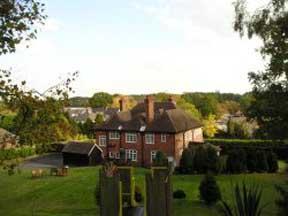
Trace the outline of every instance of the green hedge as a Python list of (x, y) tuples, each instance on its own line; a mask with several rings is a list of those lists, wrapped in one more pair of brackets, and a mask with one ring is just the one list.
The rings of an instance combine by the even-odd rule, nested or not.
[(10, 160), (18, 158), (23, 158), (37, 154), (34, 147), (22, 147), (20, 148), (14, 148), (2, 150), (0, 150), (0, 161)]
[(221, 147), (223, 153), (226, 153), (232, 149), (239, 148), (254, 150), (271, 150), (276, 153), (279, 159), (286, 159), (288, 156), (288, 143), (284, 141), (280, 140), (268, 140), (248, 139), (206, 139), (205, 142), (208, 143)]

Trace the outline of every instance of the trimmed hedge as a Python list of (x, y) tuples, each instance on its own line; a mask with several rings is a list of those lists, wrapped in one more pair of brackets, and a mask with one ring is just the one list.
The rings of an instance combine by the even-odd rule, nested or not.
[(0, 150), (0, 162), (3, 161), (10, 160), (18, 158), (23, 158), (37, 154), (34, 147), (22, 147), (20, 148), (14, 148), (2, 150)]
[(276, 153), (277, 157), (280, 159), (287, 159), (288, 155), (288, 143), (285, 143), (285, 141), (279, 140), (267, 140), (247, 139), (206, 139), (205, 142), (221, 147), (222, 151), (221, 150), (222, 154), (225, 154), (230, 151), (234, 149), (240, 148), (248, 150), (271, 150)]

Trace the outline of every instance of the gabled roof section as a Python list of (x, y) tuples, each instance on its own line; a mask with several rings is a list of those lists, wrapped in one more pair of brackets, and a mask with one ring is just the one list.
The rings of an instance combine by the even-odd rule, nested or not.
[(90, 155), (94, 149), (95, 148), (99, 149), (99, 151), (102, 151), (101, 148), (94, 143), (84, 142), (71, 142), (67, 144), (66, 144), (62, 151), (64, 153), (71, 153), (75, 154)]

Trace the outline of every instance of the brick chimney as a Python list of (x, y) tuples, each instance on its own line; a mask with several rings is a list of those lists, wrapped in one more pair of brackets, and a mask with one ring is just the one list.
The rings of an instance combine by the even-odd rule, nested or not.
[(153, 96), (149, 95), (147, 97), (146, 95), (145, 103), (146, 119), (147, 123), (151, 123), (153, 121), (154, 117), (154, 101)]
[(125, 97), (121, 97), (120, 101), (119, 99), (120, 111), (127, 111), (127, 98)]

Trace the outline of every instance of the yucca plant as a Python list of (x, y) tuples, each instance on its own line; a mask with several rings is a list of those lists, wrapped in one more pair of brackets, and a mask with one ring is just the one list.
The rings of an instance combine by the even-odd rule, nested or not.
[(221, 214), (225, 216), (261, 216), (265, 207), (265, 205), (261, 205), (262, 192), (262, 188), (258, 185), (253, 185), (247, 186), (245, 182), (243, 182), (241, 187), (239, 184), (235, 184), (233, 191), (233, 204), (232, 206), (227, 203), (227, 202), (222, 200), (222, 205), (220, 209)]

